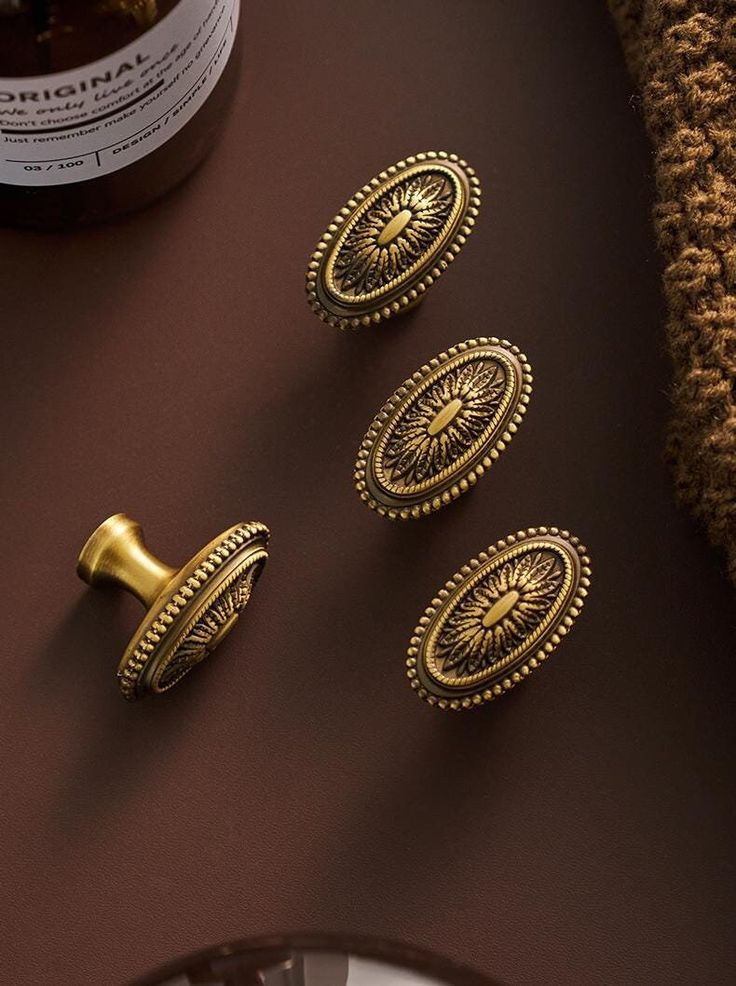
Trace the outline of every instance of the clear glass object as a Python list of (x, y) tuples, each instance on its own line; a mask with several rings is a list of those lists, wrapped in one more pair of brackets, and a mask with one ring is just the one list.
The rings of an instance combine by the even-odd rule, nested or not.
[(337, 936), (292, 936), (281, 938), (255, 939), (229, 944), (183, 959), (134, 982), (131, 986), (198, 986), (205, 983), (215, 986), (499, 986), (494, 981), (465, 967), (420, 950), (397, 944), (362, 938), (344, 938)]
[(0, 224), (54, 228), (94, 222), (146, 206), (189, 175), (214, 145), (239, 76), (239, 0), (13, 0), (0, 0)]

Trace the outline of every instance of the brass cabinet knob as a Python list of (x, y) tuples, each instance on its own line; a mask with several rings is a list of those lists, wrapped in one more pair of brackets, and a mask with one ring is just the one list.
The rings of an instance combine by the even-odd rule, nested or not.
[(125, 698), (132, 699), (168, 691), (222, 642), (236, 623), (267, 560), (268, 528), (259, 521), (235, 525), (209, 543), (179, 569), (168, 566), (152, 555), (144, 544), (141, 526), (123, 514), (116, 514), (107, 519), (93, 532), (80, 553), (77, 569), (79, 576), (91, 586), (112, 582), (135, 595), (146, 606), (147, 612), (122, 657), (117, 672), (119, 685)]
[(590, 585), (590, 560), (582, 543), (563, 529), (540, 527), (510, 535), (471, 560), (451, 578), (432, 601), (415, 630), (408, 649), (407, 676), (419, 696), (439, 709), (464, 710), (492, 701), (525, 679), (545, 660), (571, 628), (582, 607)]
[(421, 301), (426, 291), (455, 258), (471, 232), (480, 207), (480, 183), (472, 168), (456, 155), (442, 151), (421, 153), (407, 158), (381, 172), (358, 191), (336, 215), (319, 242), (308, 267), (306, 285), (309, 304), (323, 321), (340, 328), (366, 326), (403, 312)]
[(518, 428), (532, 393), (531, 367), (516, 345), (493, 337), (465, 341), (431, 359), (398, 388), (376, 416), (359, 449), (354, 476), (357, 490), (366, 504), (390, 519), (418, 518), (442, 507), (472, 487), (503, 451)]

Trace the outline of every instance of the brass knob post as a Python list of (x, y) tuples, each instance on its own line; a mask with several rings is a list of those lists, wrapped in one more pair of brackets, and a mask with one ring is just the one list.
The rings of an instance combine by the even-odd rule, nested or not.
[(91, 586), (107, 583), (113, 583), (129, 591), (139, 599), (146, 607), (150, 607), (179, 571), (163, 563), (152, 554), (145, 545), (140, 525), (120, 512), (110, 517), (97, 528), (86, 542), (79, 556), (77, 571), (80, 577)]
[(256, 521), (237, 525), (224, 532), (204, 547), (181, 568), (176, 569), (160, 561), (146, 548), (140, 524), (119, 512), (108, 518), (90, 536), (81, 551), (77, 565), (78, 576), (90, 585), (115, 584), (132, 593), (146, 606), (147, 613), (130, 642), (119, 664), (118, 681), (124, 696), (131, 699), (168, 690), (218, 646), (235, 626), (267, 559), (268, 527)]

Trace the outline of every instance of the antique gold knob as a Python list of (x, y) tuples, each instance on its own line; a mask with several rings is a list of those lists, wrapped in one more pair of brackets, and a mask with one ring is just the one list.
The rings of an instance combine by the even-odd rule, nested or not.
[(133, 700), (150, 693), (157, 694), (169, 690), (220, 644), (235, 625), (267, 560), (268, 528), (258, 521), (233, 526), (205, 546), (181, 568), (176, 569), (158, 560), (146, 547), (140, 526), (124, 514), (115, 514), (102, 523), (88, 539), (79, 556), (77, 570), (80, 577), (91, 586), (113, 583), (132, 593), (145, 605), (147, 613), (127, 647), (118, 667), (118, 682), (125, 698)]
[(517, 346), (494, 337), (464, 341), (429, 361), (399, 387), (375, 417), (359, 449), (354, 474), (356, 488), (366, 504), (388, 519), (420, 518), (443, 506), (473, 487), (511, 441), (526, 410), (532, 390), (531, 367)]
[(470, 233), (479, 212), (481, 188), (473, 169), (455, 154), (432, 151), (411, 156), (381, 172), (354, 195), (334, 218), (320, 240), (308, 266), (306, 286), (309, 303), (321, 320), (340, 328), (366, 326), (391, 317), (416, 305), (458, 254)]
[(418, 696), (440, 709), (458, 711), (476, 707), (507, 692), (538, 668), (567, 634), (581, 610), (590, 585), (590, 560), (579, 539), (555, 527), (539, 527), (509, 535), (472, 559), (450, 579), (431, 602), (415, 630), (408, 650), (407, 675)]

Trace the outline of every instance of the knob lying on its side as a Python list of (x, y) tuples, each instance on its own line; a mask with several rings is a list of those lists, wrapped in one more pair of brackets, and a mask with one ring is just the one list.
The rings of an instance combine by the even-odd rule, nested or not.
[(131, 592), (147, 607), (147, 613), (127, 647), (118, 667), (118, 682), (125, 698), (133, 700), (150, 693), (158, 694), (171, 688), (218, 646), (233, 627), (245, 606), (268, 557), (267, 548), (270, 532), (264, 524), (255, 521), (232, 526), (204, 547), (180, 569), (171, 568), (154, 557), (145, 546), (140, 526), (122, 513), (107, 519), (93, 532), (80, 553), (77, 569), (79, 576), (90, 585), (114, 583)]

